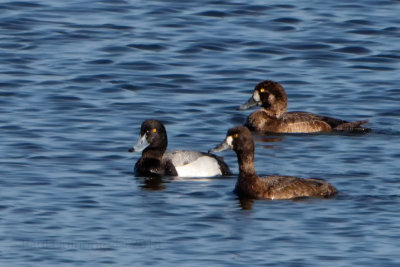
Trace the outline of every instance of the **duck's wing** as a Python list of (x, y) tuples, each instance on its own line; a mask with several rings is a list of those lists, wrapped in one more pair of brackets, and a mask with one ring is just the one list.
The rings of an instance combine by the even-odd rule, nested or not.
[(175, 151), (171, 151), (164, 154), (163, 160), (170, 161), (175, 168), (177, 172), (179, 177), (208, 177), (220, 175), (226, 175), (225, 167), (229, 172), (229, 169), (226, 164), (222, 160), (223, 164), (225, 165), (221, 165), (221, 160), (214, 156), (215, 155), (195, 151), (183, 150), (177, 150)]
[(306, 112), (289, 112), (282, 115), (280, 119), (282, 127), (286, 127), (291, 131), (299, 130), (299, 132), (329, 131), (332, 130), (340, 131), (357, 132), (368, 132), (370, 129), (362, 127), (360, 126), (369, 122), (367, 120), (350, 122), (343, 120), (325, 116), (315, 114)]
[(330, 131), (332, 128), (330, 122), (326, 121), (323, 116), (320, 116), (312, 113), (304, 112), (289, 112), (282, 115), (279, 119), (279, 128), (282, 132), (295, 133), (325, 132)]
[(169, 151), (165, 153), (164, 154), (163, 159), (166, 160), (170, 160), (173, 165), (177, 167), (181, 166), (186, 165), (196, 160), (204, 155), (203, 153), (195, 151), (183, 150), (177, 150), (173, 151)]
[(263, 184), (266, 192), (265, 197), (271, 199), (290, 199), (304, 197), (310, 197), (327, 198), (335, 195), (337, 191), (333, 186), (326, 182), (322, 180), (318, 179), (305, 179), (289, 176), (269, 176), (261, 178), (261, 181)]

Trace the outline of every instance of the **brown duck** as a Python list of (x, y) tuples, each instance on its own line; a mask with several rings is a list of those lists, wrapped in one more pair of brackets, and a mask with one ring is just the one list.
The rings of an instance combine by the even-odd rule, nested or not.
[(366, 120), (350, 122), (325, 116), (318, 115), (306, 112), (286, 112), (288, 101), (284, 88), (278, 83), (270, 80), (266, 80), (258, 84), (255, 88), (252, 97), (244, 104), (237, 109), (243, 110), (256, 105), (263, 107), (259, 110), (249, 115), (245, 124), (250, 130), (260, 133), (302, 133), (325, 132), (335, 131), (348, 132), (367, 132), (371, 129), (360, 126), (369, 122)]
[(239, 166), (239, 176), (236, 184), (235, 191), (239, 196), (243, 197), (259, 199), (290, 199), (304, 197), (329, 198), (337, 194), (337, 190), (330, 184), (322, 180), (309, 178), (305, 179), (289, 176), (268, 176), (260, 178), (256, 173), (254, 167), (254, 143), (251, 132), (245, 127), (238, 127), (230, 129), (227, 133), (226, 139), (218, 146), (210, 151), (217, 152), (228, 149), (232, 149), (236, 152)]

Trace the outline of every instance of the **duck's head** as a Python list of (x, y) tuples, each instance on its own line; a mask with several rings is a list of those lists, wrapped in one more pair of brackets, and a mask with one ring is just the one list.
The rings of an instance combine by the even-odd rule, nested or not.
[(162, 149), (166, 149), (168, 144), (166, 130), (164, 126), (160, 121), (150, 119), (143, 122), (141, 126), (140, 135), (139, 139), (135, 145), (128, 151), (131, 152), (140, 152), (147, 148)]
[(244, 151), (254, 151), (254, 143), (251, 132), (250, 131), (247, 127), (242, 126), (229, 129), (226, 135), (226, 139), (217, 146), (211, 150), (209, 151), (212, 152), (218, 152), (223, 151), (227, 149), (231, 149), (235, 151), (235, 152)]
[(254, 91), (252, 97), (244, 104), (237, 109), (241, 110), (245, 110), (253, 106), (262, 106), (264, 109), (270, 116), (279, 117), (286, 112), (287, 106), (287, 97), (285, 92), (282, 86), (278, 83), (270, 80), (265, 81), (261, 82), (255, 86)]

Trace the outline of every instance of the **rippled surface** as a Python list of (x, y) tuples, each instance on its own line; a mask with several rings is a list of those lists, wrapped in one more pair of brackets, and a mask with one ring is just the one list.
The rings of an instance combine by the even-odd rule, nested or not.
[[(21, 265), (97, 265), (238, 265), (349, 266), (353, 265), (398, 266), (400, 228), (399, 137), (400, 91), (399, 68), (400, 6), (398, 1), (346, 1), (327, 3), (315, 1), (258, 1), (208, 1), (200, 3), (181, 1), (42, 1), (1, 2), (0, 7), (0, 125), (1, 129), (0, 264), (11, 266)], [(265, 79), (273, 79), (283, 84), (289, 96), (289, 110), (309, 111), (350, 120), (369, 119), (374, 132), (364, 136), (339, 135), (290, 135), (272, 140), (256, 136), (256, 169), (259, 174), (277, 174), (324, 178), (340, 190), (339, 196), (331, 200), (279, 201), (258, 201), (242, 204), (232, 192), (238, 171), (234, 152), (222, 153), (236, 175), (222, 179), (146, 181), (132, 175), (133, 164), (139, 156), (127, 153), (127, 149), (137, 140), (140, 124), (146, 118), (156, 118), (165, 122), (169, 136), (169, 147), (206, 151), (221, 141), (230, 127), (242, 124), (250, 111), (240, 112), (234, 109), (247, 100), (256, 83)]]

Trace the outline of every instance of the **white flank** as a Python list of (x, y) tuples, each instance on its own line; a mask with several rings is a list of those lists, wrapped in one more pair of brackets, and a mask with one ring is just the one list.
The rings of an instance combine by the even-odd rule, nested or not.
[(188, 164), (182, 166), (176, 167), (176, 171), (177, 171), (179, 177), (208, 177), (212, 176), (221, 175), (221, 172), (218, 163), (214, 158), (207, 156), (204, 156), (200, 157), (196, 160)]

